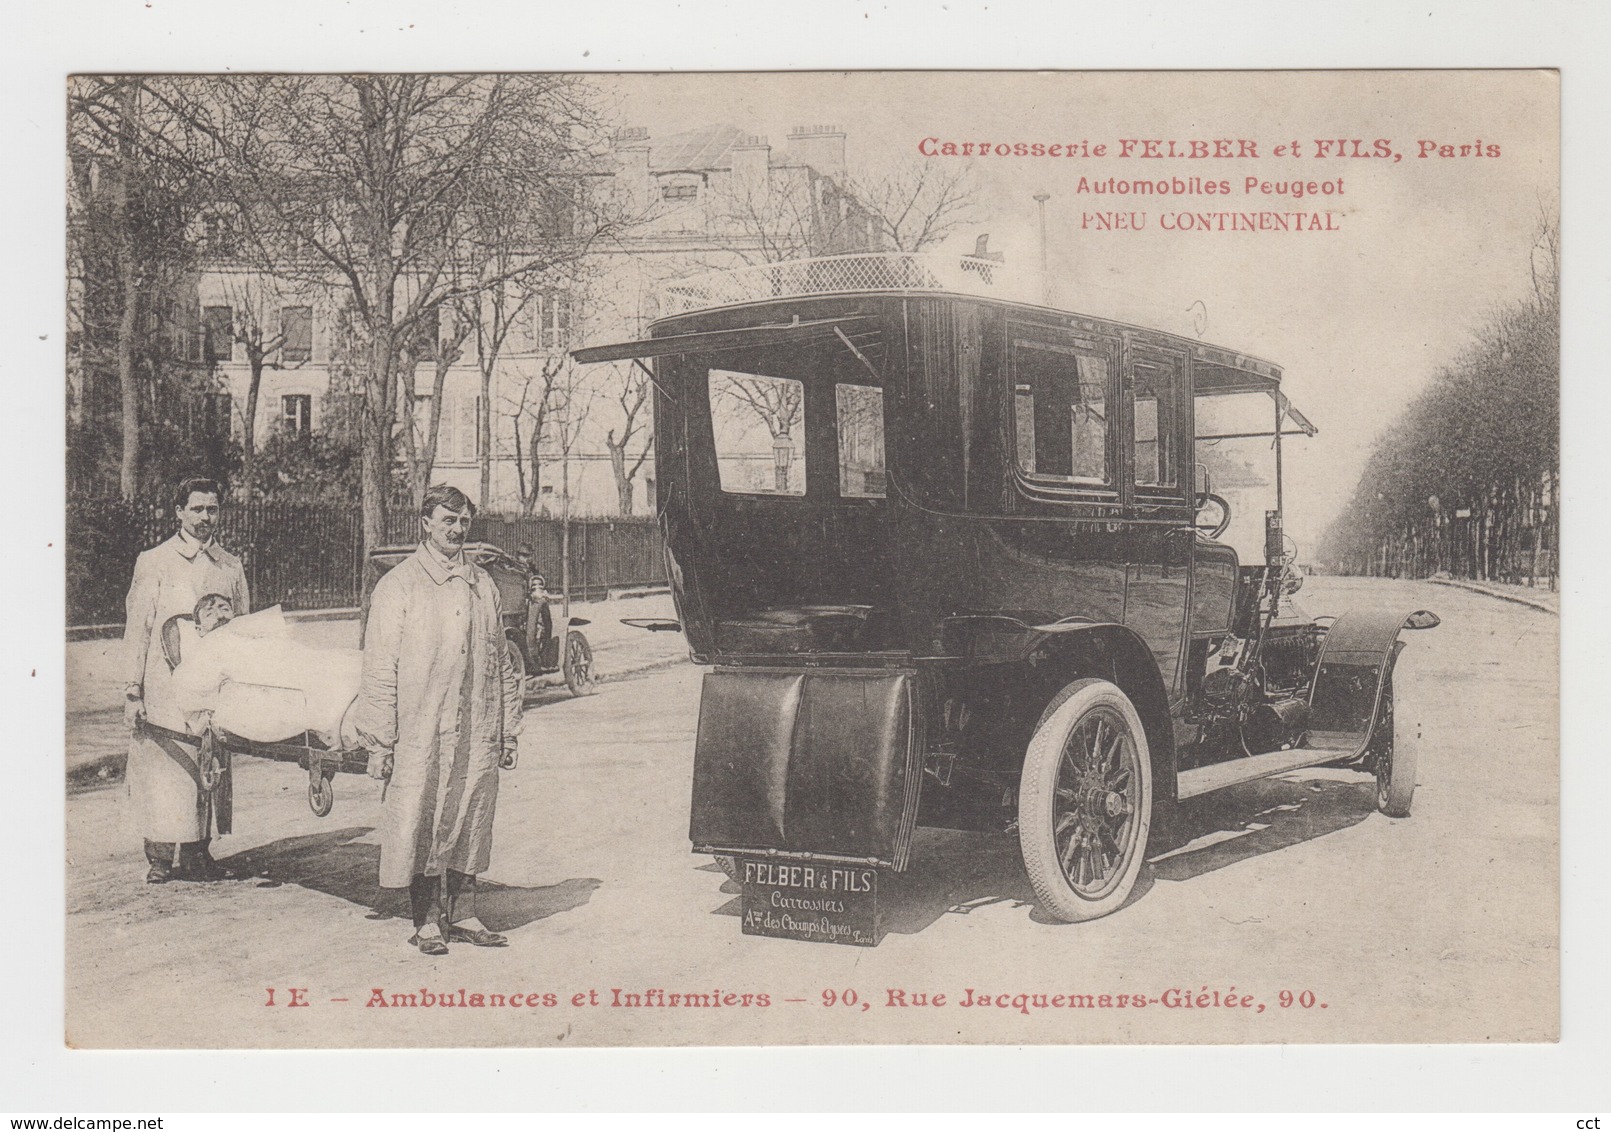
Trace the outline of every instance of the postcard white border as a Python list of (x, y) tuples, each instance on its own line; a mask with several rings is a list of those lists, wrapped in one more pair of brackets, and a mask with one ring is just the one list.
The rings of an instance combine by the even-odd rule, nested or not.
[[(7, 623), (27, 644), (6, 654), (0, 693), (8, 730), (0, 804), (21, 896), (0, 936), (7, 1024), (0, 1028), (0, 1059), (10, 1078), (0, 1102), (14, 1112), (368, 1110), (406, 1106), (401, 1081), (454, 1079), (453, 1102), (485, 1109), (1248, 1109), (1605, 1109), (1606, 1094), (1592, 1084), (1611, 1060), (1604, 874), (1603, 803), (1611, 783), (1590, 706), (1603, 700), (1606, 597), (1597, 577), (1608, 543), (1584, 488), (1607, 481), (1602, 358), (1609, 296), (1605, 269), (1608, 112), (1606, 8), (1577, 2), (1444, 4), (1148, 3), (1143, 25), (1125, 4), (989, 3), (650, 4), (594, 1), (584, 5), (286, 0), (245, 13), (203, 0), (77, 0), (61, 11), (34, 4), (10, 11), (4, 70), (6, 161), (5, 371), (11, 396), (0, 453), (26, 552), (6, 556)], [(1195, 69), (1558, 66), (1564, 73), (1563, 230), (1565, 234), (1564, 471), (1568, 492), (1563, 587), (1563, 1039), (1559, 1046), (943, 1048), (433, 1052), (77, 1053), (62, 1048), (61, 530), (61, 263), (63, 78), (71, 70), (722, 70), (898, 68)], [(833, 1081), (832, 1093), (794, 1088), (799, 1080)]]

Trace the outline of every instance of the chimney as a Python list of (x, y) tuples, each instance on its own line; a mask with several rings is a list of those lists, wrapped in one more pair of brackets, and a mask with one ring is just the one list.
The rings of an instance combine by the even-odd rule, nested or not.
[(843, 186), (845, 174), (845, 146), (846, 134), (838, 125), (794, 126), (788, 137), (789, 150), (794, 157)]
[(649, 169), (651, 144), (647, 127), (625, 127), (616, 132), (613, 146), (618, 162), (617, 177), (632, 201), (640, 207), (646, 205), (652, 198)]
[(744, 135), (736, 139), (731, 150), (731, 170), (735, 181), (750, 188), (765, 187), (770, 170), (770, 147), (766, 136)]

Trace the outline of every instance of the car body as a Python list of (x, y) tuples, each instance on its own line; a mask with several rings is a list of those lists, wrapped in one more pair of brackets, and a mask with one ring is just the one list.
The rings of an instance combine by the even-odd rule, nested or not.
[[(1027, 870), (1045, 907), (1064, 920), (1106, 915), (1130, 898), (1156, 813), (1198, 793), (1299, 767), (1338, 762), (1377, 768), (1385, 808), (1408, 812), (1403, 773), (1394, 774), (1391, 671), (1401, 629), (1437, 623), (1425, 610), (1314, 621), (1292, 604), (1302, 579), (1281, 524), (1281, 438), (1316, 431), (1280, 391), (1281, 368), (1235, 350), (1073, 309), (1040, 281), (985, 259), (889, 254), (834, 257), (719, 272), (671, 287), (647, 339), (576, 351), (582, 362), (631, 360), (649, 370), (655, 386), (657, 484), (669, 579), (694, 660), (707, 665), (695, 757), (690, 830), (696, 852), (905, 869), (916, 824), (1018, 832)], [(1252, 456), (1274, 457), (1268, 504), (1257, 508)], [(1264, 406), (1254, 418), (1220, 411), (1236, 397)], [(1223, 468), (1226, 497), (1215, 491), (1213, 467)]]

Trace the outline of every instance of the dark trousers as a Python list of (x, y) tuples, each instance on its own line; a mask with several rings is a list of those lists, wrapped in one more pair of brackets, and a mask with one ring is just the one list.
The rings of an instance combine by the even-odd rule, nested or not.
[(417, 929), (430, 922), (443, 921), (450, 925), (475, 916), (475, 875), (447, 869), (443, 876), (418, 875), (413, 878), (409, 889), (413, 923)]
[(198, 841), (182, 843), (158, 842), (147, 839), (144, 844), (146, 858), (150, 864), (167, 866), (177, 871), (199, 865), (210, 858), (210, 837)]

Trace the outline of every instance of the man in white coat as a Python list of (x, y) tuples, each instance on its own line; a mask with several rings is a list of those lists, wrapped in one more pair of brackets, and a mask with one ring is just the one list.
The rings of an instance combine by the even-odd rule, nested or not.
[(370, 755), (370, 774), (382, 778), (390, 764), (390, 782), (382, 804), (380, 886), (409, 889), (415, 933), (409, 942), (428, 955), (445, 954), (450, 943), (503, 947), (506, 937), (487, 930), (474, 913), (474, 878), (488, 867), (500, 770), (515, 767), (523, 691), (505, 643), (500, 600), (490, 574), (466, 559), (463, 550), (475, 508), (457, 488), (438, 485), (426, 493), (421, 510), (422, 546), (380, 580), (373, 593), (365, 637), (363, 674), (353, 722)]
[(176, 535), (139, 555), (127, 599), (124, 641), (125, 687), (125, 720), (132, 730), (126, 777), (138, 829), (144, 837), (148, 883), (163, 883), (174, 878), (206, 880), (227, 879), (230, 874), (210, 858), (210, 831), (216, 821), (228, 833), (231, 786), (226, 774), (212, 791), (204, 788), (197, 745), (178, 741), (163, 731), (184, 733), (185, 723), (159, 637), (163, 626), (175, 614), (191, 615), (200, 598), (209, 594), (227, 595), (237, 613), (250, 610), (248, 588), (241, 560), (218, 546), (215, 536), (220, 510), (220, 486), (211, 479), (189, 479), (178, 485), (174, 505), (180, 526)]

